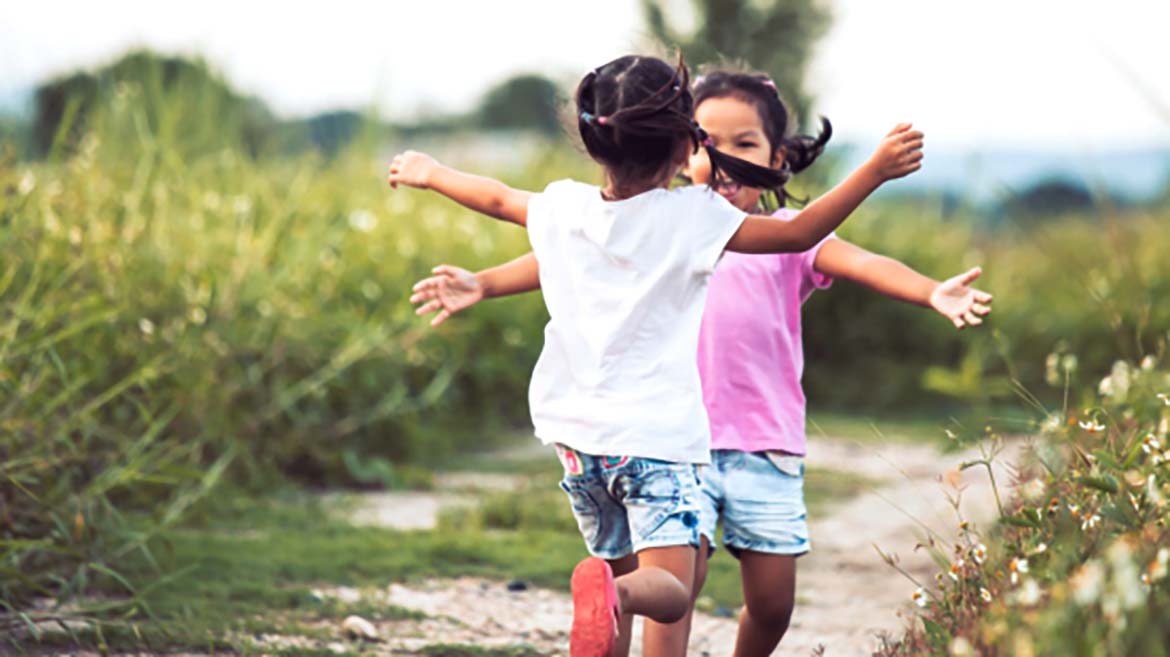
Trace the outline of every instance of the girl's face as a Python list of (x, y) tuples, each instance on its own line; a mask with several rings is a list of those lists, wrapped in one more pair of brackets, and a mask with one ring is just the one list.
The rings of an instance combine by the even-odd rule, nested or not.
[[(707, 98), (695, 108), (695, 119), (707, 133), (716, 148), (723, 152), (764, 167), (777, 168), (783, 163), (784, 155), (783, 149), (778, 149), (775, 158), (771, 157), (772, 146), (767, 139), (762, 120), (754, 105), (732, 96)], [(757, 209), (761, 190), (729, 182), (724, 182), (714, 189), (739, 209), (746, 211)], [(710, 183), (710, 163), (705, 149), (699, 148), (689, 159), (683, 173), (695, 184), (704, 185)]]

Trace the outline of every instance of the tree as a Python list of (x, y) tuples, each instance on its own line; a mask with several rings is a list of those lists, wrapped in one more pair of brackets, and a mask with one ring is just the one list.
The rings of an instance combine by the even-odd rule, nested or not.
[(669, 19), (666, 6), (674, 3), (669, 0), (642, 0), (645, 18), (650, 32), (655, 39), (667, 47), (680, 49), (689, 66), (706, 64), (741, 63), (770, 75), (784, 98), (807, 125), (811, 98), (805, 87), (805, 72), (814, 45), (825, 33), (831, 22), (831, 12), (825, 0), (690, 0), (693, 29), (685, 32)]
[[(225, 145), (237, 145), (255, 156), (268, 147), (276, 126), (275, 118), (261, 100), (238, 93), (203, 61), (157, 54), (149, 51), (134, 51), (95, 71), (80, 71), (45, 83), (36, 90), (32, 133), (33, 151), (39, 155), (47, 155), (57, 146), (69, 148), (101, 117), (133, 125), (133, 121), (125, 118), (128, 112), (136, 112), (145, 127), (158, 137), (165, 137), (189, 153), (213, 151)], [(120, 95), (125, 102), (119, 107), (117, 100)]]
[(538, 74), (524, 74), (510, 78), (495, 86), (485, 95), (478, 110), (479, 120), (482, 127), (491, 129), (510, 128), (535, 129), (547, 135), (554, 136), (561, 131), (559, 108), (563, 100), (558, 84)]
[(1033, 218), (1050, 218), (1070, 214), (1091, 212), (1095, 206), (1092, 194), (1082, 183), (1064, 178), (1052, 177), (1035, 183), (1001, 203), (997, 214), (1002, 217)]

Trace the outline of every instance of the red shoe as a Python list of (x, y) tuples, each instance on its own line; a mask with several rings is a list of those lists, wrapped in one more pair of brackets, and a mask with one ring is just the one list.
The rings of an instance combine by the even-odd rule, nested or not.
[(596, 557), (589, 557), (580, 562), (572, 574), (571, 587), (574, 608), (572, 629), (570, 635), (570, 657), (611, 657), (618, 634), (619, 605), (611, 566), (604, 560)]

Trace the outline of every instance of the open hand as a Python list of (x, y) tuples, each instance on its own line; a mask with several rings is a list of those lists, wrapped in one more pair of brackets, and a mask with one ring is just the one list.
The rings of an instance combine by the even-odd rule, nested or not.
[(484, 291), (473, 273), (458, 267), (442, 265), (431, 270), (434, 275), (415, 284), (409, 301), (414, 304), (424, 304), (416, 309), (416, 315), (423, 315), (437, 311), (439, 312), (431, 321), (431, 326), (438, 326), (454, 313), (474, 305), (483, 299)]
[(900, 123), (887, 134), (869, 160), (868, 165), (881, 182), (887, 181), (905, 176), (921, 168), (922, 152), (924, 137), (922, 131), (912, 130), (911, 123)]
[(983, 323), (981, 317), (991, 312), (990, 304), (992, 300), (992, 295), (968, 286), (982, 274), (981, 268), (976, 267), (960, 275), (951, 278), (939, 284), (930, 295), (930, 306), (949, 319), (959, 330), (968, 325), (975, 326)]
[(424, 189), (428, 188), (431, 175), (440, 165), (433, 157), (416, 151), (407, 151), (395, 156), (390, 164), (387, 182), (396, 190), (399, 184)]

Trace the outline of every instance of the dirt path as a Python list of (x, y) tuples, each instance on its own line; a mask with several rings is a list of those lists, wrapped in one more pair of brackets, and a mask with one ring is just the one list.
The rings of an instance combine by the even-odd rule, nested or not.
[[(901, 566), (927, 584), (938, 570), (926, 552), (913, 550), (928, 528), (947, 538), (954, 538), (959, 520), (944, 491), (955, 492), (954, 483), (963, 489), (960, 512), (976, 527), (990, 523), (995, 517), (995, 503), (985, 470), (974, 468), (960, 474), (954, 471), (960, 462), (980, 457), (977, 449), (942, 455), (929, 445), (891, 444), (874, 447), (821, 438), (810, 442), (809, 465), (856, 473), (884, 482), (865, 494), (836, 505), (811, 521), (812, 554), (799, 560), (797, 607), (789, 630), (776, 655), (809, 655), (821, 644), (829, 657), (869, 655), (880, 631), (897, 635), (904, 623), (898, 612), (907, 608), (914, 585), (882, 561), (873, 546), (898, 556)], [(428, 620), (387, 623), (378, 630), (387, 639), (377, 651), (409, 651), (436, 642), (501, 646), (528, 643), (544, 654), (565, 655), (572, 606), (564, 593), (543, 590), (507, 591), (503, 583), (467, 578), (429, 581), (413, 586), (395, 585), (377, 595), (386, 602), (428, 614)], [(506, 477), (493, 476), (481, 481), (462, 479), (440, 481), (435, 494), (383, 494), (367, 497), (352, 517), (355, 522), (423, 528), (434, 525), (434, 515), (446, 505), (470, 503), (465, 495), (441, 491), (479, 487), (499, 489), (511, 486)], [(734, 620), (700, 613), (695, 622), (689, 654), (718, 657), (730, 654), (736, 629)], [(1008, 495), (1010, 475), (1002, 464), (996, 472), (1001, 494)], [(1008, 449), (1001, 461), (1013, 462), (1019, 453), (1019, 444)], [(355, 591), (323, 591), (325, 595), (353, 596)], [(641, 655), (638, 640), (632, 654)]]

